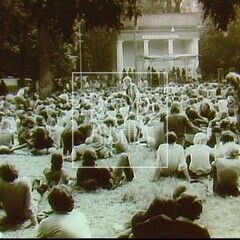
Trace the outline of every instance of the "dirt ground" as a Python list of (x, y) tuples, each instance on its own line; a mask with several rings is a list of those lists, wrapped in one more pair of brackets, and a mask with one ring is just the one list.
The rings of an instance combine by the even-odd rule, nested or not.
[[(76, 207), (81, 209), (86, 216), (89, 222), (92, 237), (97, 238), (115, 238), (123, 231), (130, 220), (133, 214), (140, 210), (146, 209), (157, 195), (168, 198), (170, 198), (176, 185), (184, 181), (179, 179), (171, 178), (165, 178), (156, 183), (151, 181), (153, 174), (156, 158), (156, 151), (143, 145), (131, 145), (129, 150), (131, 163), (134, 167), (135, 177), (133, 181), (118, 187), (114, 190), (100, 190), (90, 193), (85, 193), (73, 190), (76, 203)], [(208, 228), (211, 237), (216, 238), (222, 237), (235, 238), (240, 237), (239, 225), (240, 227), (240, 219), (238, 210), (240, 205), (240, 198), (229, 197), (223, 198), (212, 195), (212, 179), (204, 179), (205, 184), (199, 183), (186, 183), (192, 191), (195, 191), (204, 201), (204, 208), (200, 219), (196, 221)], [(27, 176), (33, 179), (42, 175), (42, 172), (45, 167), (50, 165), (50, 155), (40, 156), (33, 156), (22, 150), (18, 150), (15, 154), (7, 155), (0, 155), (0, 162), (8, 161), (15, 164), (19, 170), (20, 176)], [(3, 232), (3, 238), (34, 238), (36, 229), (32, 227), (26, 229), (22, 228), (12, 231)], [(64, 166), (74, 178), (76, 176), (77, 166), (80, 162), (64, 162)], [(39, 207), (39, 212), (49, 207), (46, 200), (47, 194), (46, 192)], [(111, 167), (115, 165), (118, 156), (107, 160)], [(0, 210), (0, 216), (4, 214), (4, 210)], [(207, 194), (207, 188), (211, 194)]]

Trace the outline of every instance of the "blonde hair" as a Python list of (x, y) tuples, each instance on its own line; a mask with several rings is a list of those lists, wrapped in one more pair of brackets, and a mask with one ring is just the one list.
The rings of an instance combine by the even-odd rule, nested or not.
[(202, 132), (198, 133), (197, 133), (194, 138), (193, 141), (194, 144), (206, 144), (208, 139), (208, 136), (204, 133), (200, 133)]

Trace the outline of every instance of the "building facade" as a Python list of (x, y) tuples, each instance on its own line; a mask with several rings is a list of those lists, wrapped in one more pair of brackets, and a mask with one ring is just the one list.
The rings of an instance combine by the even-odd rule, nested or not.
[(199, 67), (199, 44), (200, 34), (203, 27), (203, 18), (201, 13), (173, 13), (171, 14), (147, 15), (139, 17), (137, 22), (137, 26), (131, 21), (125, 23), (125, 29), (120, 32), (117, 43), (117, 71), (122, 72), (124, 68), (127, 72), (130, 68), (132, 71), (143, 72), (147, 72), (148, 68), (153, 68), (158, 72), (164, 71), (169, 72), (175, 68), (184, 69), (187, 75), (196, 78)]

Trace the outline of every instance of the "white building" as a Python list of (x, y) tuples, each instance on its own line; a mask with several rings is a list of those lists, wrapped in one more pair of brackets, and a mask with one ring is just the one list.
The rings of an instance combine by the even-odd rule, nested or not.
[(199, 66), (199, 45), (200, 33), (202, 29), (202, 13), (176, 13), (168, 14), (153, 15), (146, 15), (138, 18), (137, 26), (135, 29), (133, 21), (125, 22), (125, 29), (120, 32), (117, 43), (117, 71), (121, 73), (124, 67), (128, 72), (129, 68), (137, 70), (139, 72), (146, 72), (148, 67), (154, 67), (158, 71), (162, 71), (163, 69), (168, 72), (172, 70), (173, 67), (185, 68), (186, 72), (196, 79), (196, 70)]

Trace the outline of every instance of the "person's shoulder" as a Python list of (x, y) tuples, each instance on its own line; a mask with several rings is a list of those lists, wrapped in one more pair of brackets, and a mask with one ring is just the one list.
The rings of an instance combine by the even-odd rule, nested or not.
[(28, 177), (20, 177), (16, 180), (16, 184), (17, 183), (21, 185), (26, 185), (31, 186), (31, 179)]

